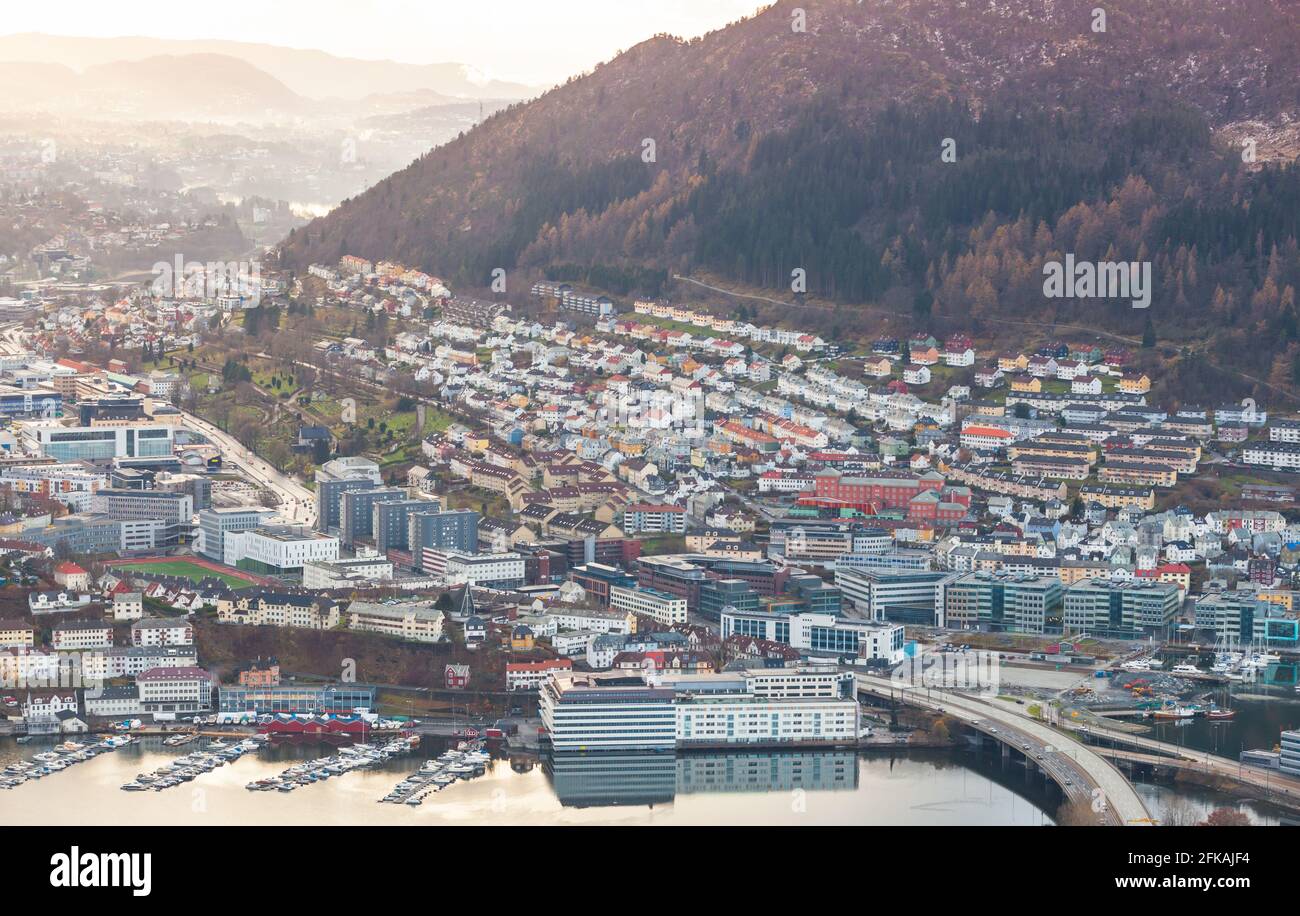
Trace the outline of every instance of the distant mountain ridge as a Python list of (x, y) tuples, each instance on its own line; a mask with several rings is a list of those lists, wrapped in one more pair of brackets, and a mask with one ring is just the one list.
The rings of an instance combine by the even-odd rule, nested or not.
[(360, 99), (368, 95), (432, 90), (446, 96), (465, 98), (526, 98), (537, 94), (538, 88), (511, 82), (475, 79), (471, 66), (461, 63), (409, 64), (392, 61), (340, 57), (325, 52), (235, 41), (200, 39), (186, 40), (145, 37), (100, 38), (50, 35), (39, 33), (22, 33), (0, 36), (0, 62), (31, 61), (61, 64), (76, 71), (102, 64), (137, 61), (168, 55), (219, 54), (238, 59), (265, 72), (295, 93), (309, 99)]

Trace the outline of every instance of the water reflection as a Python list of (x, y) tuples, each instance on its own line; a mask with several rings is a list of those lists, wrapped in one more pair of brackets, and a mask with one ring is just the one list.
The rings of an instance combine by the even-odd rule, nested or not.
[(771, 753), (691, 753), (687, 754), (649, 753), (551, 754), (543, 762), (560, 803), (569, 807), (591, 807), (662, 804), (673, 801), (677, 794), (736, 792), (765, 792), (794, 790), (831, 791), (858, 788), (857, 756), (851, 751)]

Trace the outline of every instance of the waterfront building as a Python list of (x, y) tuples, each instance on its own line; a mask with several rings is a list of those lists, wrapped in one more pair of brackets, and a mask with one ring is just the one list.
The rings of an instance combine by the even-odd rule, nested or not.
[(1283, 773), (1292, 776), (1300, 777), (1300, 730), (1281, 731), (1280, 742), (1281, 749), (1280, 760), (1280, 768)]
[(236, 686), (220, 687), (217, 711), (218, 720), (222, 722), (238, 722), (251, 721), (263, 715), (283, 715), (298, 716), (353, 715), (374, 710), (376, 691), (374, 687), (351, 684), (318, 686), (292, 685)]
[(142, 711), (138, 686), (133, 684), (121, 686), (105, 686), (94, 689), (89, 688), (85, 690), (83, 699), (86, 715), (117, 718), (138, 716)]
[(675, 749), (677, 729), (673, 690), (648, 686), (640, 677), (572, 673), (551, 676), (539, 688), (539, 707), (543, 724), (551, 746), (556, 751), (671, 751)]
[(1194, 619), (1197, 628), (1214, 632), (1217, 638), (1237, 644), (1247, 644), (1254, 641), (1294, 646), (1300, 641), (1300, 622), (1294, 614), (1249, 592), (1237, 593), (1225, 592), (1204, 596), (1196, 601)]
[(151, 714), (157, 720), (173, 720), (179, 715), (205, 712), (212, 707), (213, 679), (208, 672), (198, 667), (160, 667), (141, 672), (136, 678), (142, 713)]

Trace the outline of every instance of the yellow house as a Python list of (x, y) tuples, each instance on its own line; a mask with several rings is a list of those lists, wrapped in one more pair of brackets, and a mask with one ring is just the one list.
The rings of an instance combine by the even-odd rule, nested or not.
[(1121, 392), (1134, 394), (1141, 394), (1149, 392), (1151, 388), (1151, 379), (1144, 373), (1130, 373), (1126, 372), (1121, 379), (1119, 383), (1119, 388)]
[(1011, 383), (1011, 390), (1017, 392), (1024, 392), (1039, 393), (1042, 389), (1041, 379), (1033, 376), (1017, 375), (1012, 378)]
[(535, 644), (535, 636), (533, 631), (530, 627), (520, 624), (511, 629), (510, 646), (511, 650), (525, 651), (532, 650)]

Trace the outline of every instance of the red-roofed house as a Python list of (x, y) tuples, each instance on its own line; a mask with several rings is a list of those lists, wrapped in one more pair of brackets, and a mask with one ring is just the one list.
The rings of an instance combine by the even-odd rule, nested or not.
[(508, 690), (535, 690), (548, 678), (557, 673), (573, 670), (572, 659), (562, 658), (536, 662), (506, 663), (506, 685)]
[(71, 590), (84, 591), (89, 587), (89, 573), (77, 564), (70, 561), (63, 561), (56, 566), (54, 572), (54, 580), (63, 587)]

